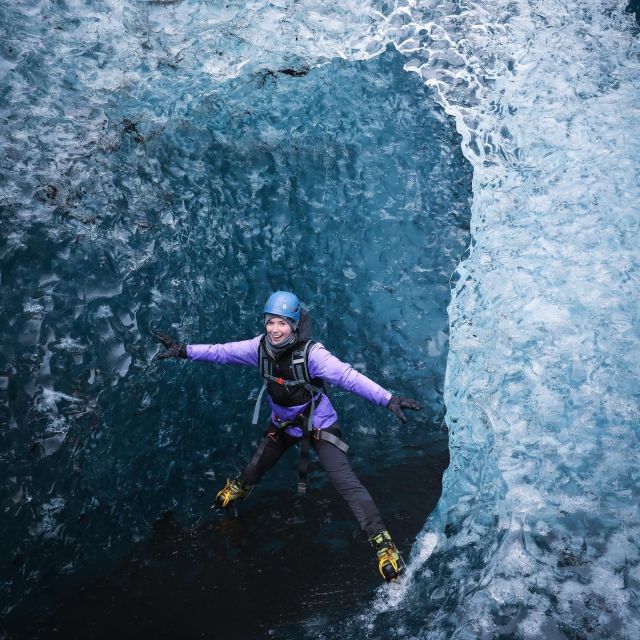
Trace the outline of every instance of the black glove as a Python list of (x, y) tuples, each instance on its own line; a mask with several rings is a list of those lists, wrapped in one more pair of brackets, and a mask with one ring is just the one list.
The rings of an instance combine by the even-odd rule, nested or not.
[(407, 419), (402, 410), (402, 408), (406, 408), (414, 410), (421, 410), (422, 406), (418, 402), (404, 397), (392, 396), (386, 406), (402, 423), (406, 423)]
[(158, 354), (157, 358), (161, 360), (171, 358), (188, 358), (187, 354), (186, 345), (175, 340), (165, 333), (158, 331), (154, 331), (155, 337), (162, 343), (166, 350)]

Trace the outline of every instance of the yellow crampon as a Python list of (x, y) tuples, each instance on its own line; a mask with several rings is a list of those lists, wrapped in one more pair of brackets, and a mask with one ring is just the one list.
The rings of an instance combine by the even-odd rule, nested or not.
[(226, 508), (234, 501), (239, 499), (244, 500), (249, 494), (253, 486), (245, 484), (240, 478), (235, 478), (233, 479), (227, 479), (225, 487), (216, 494), (215, 502), (218, 507), (222, 508)]
[(370, 543), (376, 550), (378, 561), (378, 570), (382, 577), (388, 582), (397, 579), (404, 568), (404, 564), (387, 530), (382, 530), (373, 535), (369, 539)]
[(388, 548), (381, 553), (378, 553), (378, 570), (383, 578), (388, 581), (397, 578), (400, 572), (399, 563), (400, 558), (395, 548)]

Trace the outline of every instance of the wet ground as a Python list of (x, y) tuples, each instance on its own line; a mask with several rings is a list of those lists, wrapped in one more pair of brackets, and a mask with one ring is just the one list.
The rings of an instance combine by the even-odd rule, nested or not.
[[(56, 613), (41, 620), (27, 622), (15, 637), (104, 639), (149, 638), (222, 638), (231, 640), (270, 637), (286, 626), (321, 615), (328, 623), (364, 607), (380, 584), (371, 549), (347, 509), (325, 478), (317, 460), (312, 467), (310, 492), (306, 498), (295, 497), (295, 474), (292, 468), (290, 485), (273, 489), (259, 486), (235, 514), (230, 512), (201, 527), (181, 530), (169, 513), (155, 524), (152, 538), (141, 545), (110, 574), (99, 576), (51, 597)], [(395, 461), (376, 476), (361, 474), (361, 479), (375, 497), (401, 551), (408, 557), (411, 546), (440, 495), (442, 474), (448, 463), (447, 433), (439, 430), (395, 457)], [(280, 463), (294, 467), (297, 459), (293, 451)]]

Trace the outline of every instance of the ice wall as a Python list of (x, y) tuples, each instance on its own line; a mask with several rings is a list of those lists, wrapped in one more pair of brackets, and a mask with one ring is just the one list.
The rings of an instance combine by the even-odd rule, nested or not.
[[(369, 636), (394, 633), (424, 637), (638, 637), (638, 470), (639, 374), (637, 204), (640, 195), (637, 150), (639, 74), (637, 35), (621, 3), (596, 0), (571, 2), (514, 0), (487, 3), (455, 2), (340, 3), (339, 9), (321, 2), (200, 3), (148, 2), (61, 3), (55, 13), (42, 1), (1, 7), (2, 23), (11, 36), (3, 39), (2, 77), (26, 61), (43, 75), (5, 89), (0, 109), (6, 134), (3, 194), (7, 238), (5, 258), (19, 253), (30, 228), (46, 221), (52, 205), (60, 207), (82, 235), (98, 236), (78, 213), (81, 187), (100, 156), (142, 136), (158, 135), (170, 117), (184, 117), (195, 94), (210, 82), (282, 64), (297, 70), (340, 56), (355, 60), (378, 54), (390, 41), (407, 56), (407, 71), (418, 73), (457, 122), (466, 155), (474, 167), (473, 246), (452, 280), (451, 341), (446, 391), (453, 456), (442, 501), (414, 550), (408, 585), (365, 615)], [(35, 411), (59, 418), (52, 440), (43, 439), (44, 452), (57, 450), (72, 394), (43, 392)], [(30, 302), (25, 291), (25, 342), (41, 331), (43, 315), (52, 311), (48, 294)], [(112, 232), (104, 236), (122, 249), (118, 258), (137, 269), (153, 247), (131, 245), (131, 238)], [(54, 495), (40, 510), (43, 533), (54, 534), (63, 505)], [(106, 119), (104, 109), (118, 110), (113, 96), (139, 105), (116, 121)], [(123, 351), (110, 353), (114, 381), (132, 365)], [(27, 128), (10, 110), (26, 96), (33, 103)], [(120, 332), (137, 332), (134, 309), (119, 310)], [(44, 331), (41, 370), (41, 381), (50, 376), (51, 342)], [(69, 362), (81, 357), (82, 344), (64, 343)], [(204, 72), (199, 86), (179, 70), (185, 66)], [(27, 509), (31, 497), (17, 485), (13, 497)], [(160, 81), (166, 68), (178, 70), (171, 86)], [(59, 278), (45, 273), (39, 286), (56, 287)], [(63, 188), (50, 189), (50, 176), (64, 176)], [(402, 623), (392, 628), (384, 622), (390, 610)], [(166, 112), (151, 106), (151, 96), (165, 102)], [(36, 191), (42, 206), (27, 207)], [(146, 121), (146, 130), (137, 131), (135, 121)], [(118, 291), (93, 291), (104, 298)], [(40, 21), (23, 19), (39, 12)]]
[[(636, 133), (640, 124), (638, 42), (631, 19), (620, 4), (609, 2), (550, 2), (444, 3), (432, 8), (414, 2), (397, 3), (385, 18), (384, 31), (410, 59), (406, 68), (420, 74), (455, 118), (464, 137), (464, 152), (474, 166), (473, 244), (469, 257), (459, 265), (450, 312), (452, 334), (445, 393), (451, 437), (452, 464), (447, 473), (443, 497), (414, 552), (414, 584), (400, 602), (425, 622), (420, 637), (591, 637), (637, 638), (639, 631), (637, 590), (639, 585), (638, 448), (640, 408), (639, 255), (637, 244), (640, 167)], [(425, 565), (421, 546), (431, 548), (434, 531), (439, 538), (434, 553)]]

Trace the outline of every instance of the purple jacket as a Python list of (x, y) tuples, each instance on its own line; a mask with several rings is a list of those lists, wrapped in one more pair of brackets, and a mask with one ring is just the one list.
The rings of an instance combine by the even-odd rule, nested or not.
[[(329, 383), (358, 394), (375, 404), (386, 406), (392, 394), (388, 391), (334, 356), (321, 343), (315, 343), (308, 352), (308, 369), (311, 377), (318, 377)], [(187, 345), (187, 354), (190, 360), (212, 362), (218, 364), (234, 364), (258, 367), (258, 354), (261, 335), (249, 340), (217, 344)], [(315, 409), (313, 427), (320, 429), (326, 428), (337, 422), (337, 414), (328, 397), (323, 394)], [(267, 397), (272, 413), (272, 421), (277, 419), (284, 421), (293, 419), (310, 403), (291, 407), (283, 407), (274, 403), (267, 393)], [(286, 430), (291, 436), (302, 437), (302, 430), (297, 427), (292, 427)]]

